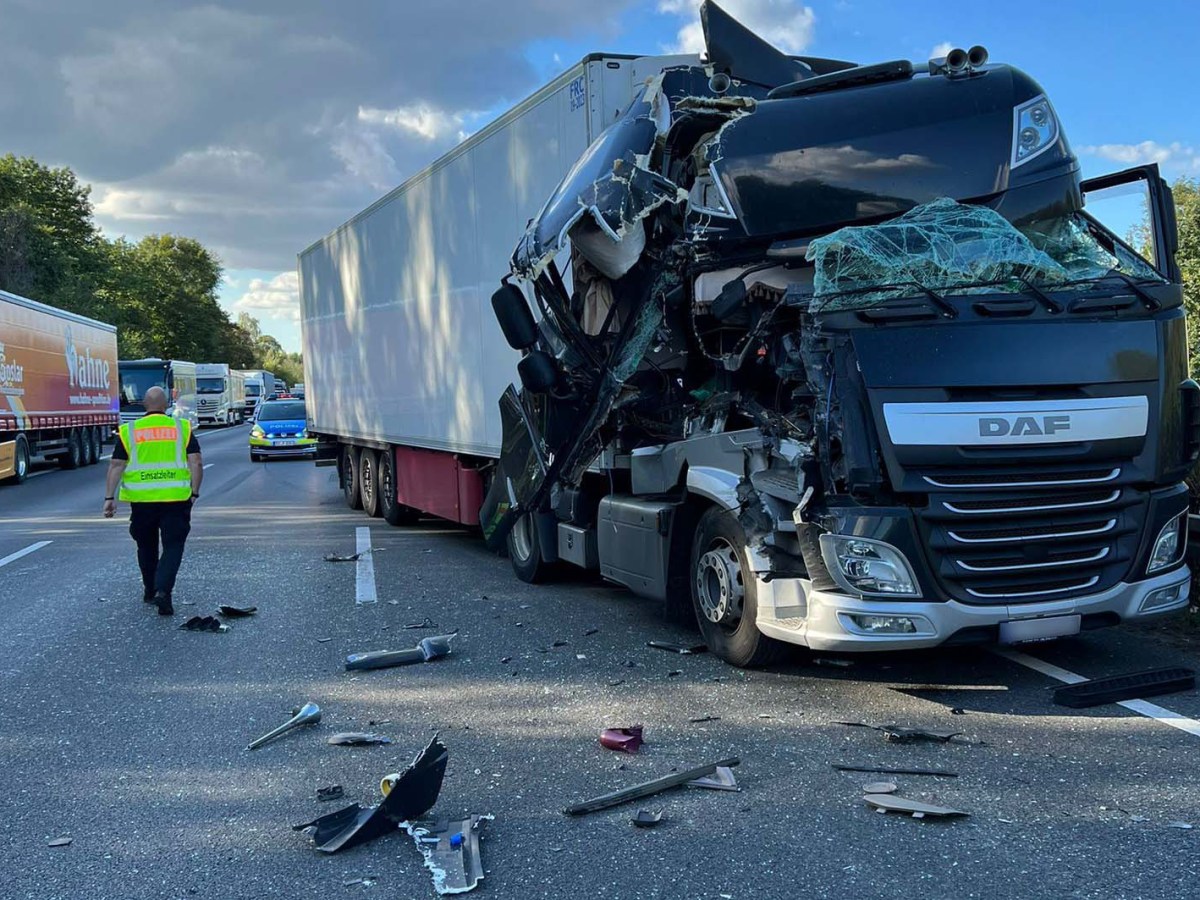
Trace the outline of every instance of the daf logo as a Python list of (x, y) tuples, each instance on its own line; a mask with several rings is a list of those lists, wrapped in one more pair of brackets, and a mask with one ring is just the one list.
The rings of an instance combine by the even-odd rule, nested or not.
[(982, 417), (978, 419), (980, 437), (1005, 437), (1045, 436), (1071, 430), (1070, 415), (1060, 415), (1004, 417)]

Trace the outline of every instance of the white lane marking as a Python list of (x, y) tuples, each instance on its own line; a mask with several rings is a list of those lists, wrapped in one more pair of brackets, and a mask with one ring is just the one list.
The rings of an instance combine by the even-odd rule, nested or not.
[(26, 477), (28, 479), (39, 477), (49, 474), (57, 470), (55, 469), (46, 469), (41, 471), (35, 472), (29, 472)]
[[(1144, 716), (1154, 719), (1200, 738), (1200, 721), (1182, 715), (1173, 711), (1141, 699), (1117, 701), (1118, 705)], [(993, 648), (993, 652), (1015, 663), (1025, 666), (1066, 684), (1076, 684), (1090, 680), (1082, 676), (1027, 654), (1007, 649)]]
[(106, 455), (104, 455), (99, 457), (99, 461), (111, 460), (112, 454), (110, 453)]
[(212, 463), (208, 463), (210, 464), (204, 464), (203, 466), (203, 470), (206, 470), (210, 468), (215, 464)]
[(0, 560), (0, 567), (16, 561), (52, 543), (52, 541), (47, 540), (37, 542), (28, 546), (5, 557)]
[(371, 535), (369, 527), (356, 527), (356, 552), (361, 554), (356, 563), (356, 604), (377, 603), (375, 576), (371, 546)]

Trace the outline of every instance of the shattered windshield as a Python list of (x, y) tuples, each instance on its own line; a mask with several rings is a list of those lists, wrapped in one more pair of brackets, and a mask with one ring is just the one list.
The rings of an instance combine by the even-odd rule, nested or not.
[(845, 227), (810, 243), (805, 259), (815, 264), (811, 309), (816, 310), (862, 309), (924, 290), (970, 293), (1021, 292), (1027, 283), (1043, 287), (1065, 287), (1095, 281), (1115, 271), (1137, 280), (1163, 281), (1150, 265), (1113, 240), (1111, 253), (1098, 240), (1094, 224), (1079, 214), (1041, 221), (1019, 229), (993, 210), (943, 198), (921, 205), (892, 220), (877, 225)]

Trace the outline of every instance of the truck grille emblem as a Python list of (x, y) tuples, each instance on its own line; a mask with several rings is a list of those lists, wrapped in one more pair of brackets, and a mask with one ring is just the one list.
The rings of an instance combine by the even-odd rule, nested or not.
[(1011, 419), (1004, 417), (981, 417), (978, 421), (980, 437), (999, 437), (1008, 436), (1015, 437), (1052, 435), (1058, 433), (1071, 430), (1070, 415), (1061, 414), (1042, 416), (1019, 416)]

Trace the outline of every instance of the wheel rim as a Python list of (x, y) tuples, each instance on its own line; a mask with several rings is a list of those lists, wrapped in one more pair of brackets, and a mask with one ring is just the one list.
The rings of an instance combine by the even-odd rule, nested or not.
[(511, 552), (522, 561), (528, 560), (532, 554), (532, 537), (530, 517), (526, 515), (520, 518), (514, 526), (511, 532)]
[(722, 538), (716, 538), (699, 560), (695, 575), (696, 596), (702, 613), (710, 623), (734, 628), (741, 619), (745, 593), (740, 559), (734, 547)]
[(24, 447), (19, 447), (17, 453), (16, 470), (19, 477), (24, 478), (28, 470), (28, 454)]
[(362, 486), (361, 486), (363, 498), (366, 505), (371, 505), (373, 501), (373, 495), (372, 464), (369, 457), (364, 456), (360, 464), (362, 476)]

